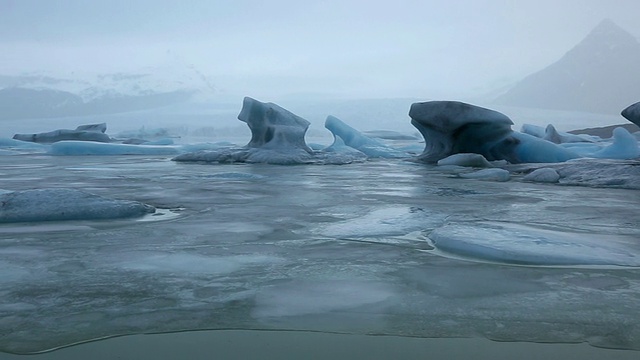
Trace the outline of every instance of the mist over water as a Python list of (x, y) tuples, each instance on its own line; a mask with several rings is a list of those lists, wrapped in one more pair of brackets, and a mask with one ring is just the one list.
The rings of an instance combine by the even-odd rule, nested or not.
[[(402, 0), (391, 3), (328, 0), (311, 4), (293, 0), (177, 3), (163, 0), (73, 1), (0, 0), (0, 196), (32, 189), (75, 189), (110, 199), (136, 201), (157, 208), (156, 213), (128, 219), (18, 222), (0, 225), (0, 352), (31, 353), (99, 338), (120, 335), (212, 329), (275, 330), (448, 339), (464, 337), (514, 342), (579, 343), (627, 351), (640, 350), (640, 234), (637, 159), (601, 160), (547, 165), (563, 174), (559, 184), (530, 183), (523, 179), (540, 164), (489, 164), (507, 177), (501, 182), (469, 179), (476, 169), (413, 162), (426, 143), (407, 115), (412, 104), (429, 100), (462, 100), (502, 112), (513, 120), (516, 132), (526, 123), (562, 131), (627, 123), (615, 103), (614, 111), (581, 107), (571, 87), (594, 89), (631, 83), (630, 98), (640, 97), (633, 66), (615, 66), (640, 54), (639, 1), (520, 1), (494, 0), (453, 2)], [(360, 131), (389, 130), (404, 139), (380, 141), (382, 149), (403, 154), (397, 158), (361, 157), (341, 165), (202, 164), (171, 161), (177, 153), (211, 149), (240, 149), (252, 139), (251, 129), (237, 118), (245, 95), (277, 104), (310, 122), (304, 145), (324, 150), (335, 138), (323, 125), (329, 114)], [(78, 156), (60, 151), (87, 148), (87, 144), (13, 144), (13, 134), (33, 134), (105, 122), (114, 155)], [(527, 95), (505, 103), (495, 100), (529, 81), (530, 88), (563, 89), (556, 102), (571, 107), (530, 106)], [(576, 68), (595, 59), (613, 65), (613, 72), (593, 72), (594, 82), (568, 83)], [(117, 153), (120, 141), (157, 141), (133, 156)], [(569, 55), (585, 38), (590, 46), (579, 57)], [(604, 23), (607, 37), (589, 36)], [(610, 146), (614, 140), (601, 139), (593, 148)], [(535, 72), (552, 69), (552, 77)], [(631, 146), (636, 138), (624, 133)]]

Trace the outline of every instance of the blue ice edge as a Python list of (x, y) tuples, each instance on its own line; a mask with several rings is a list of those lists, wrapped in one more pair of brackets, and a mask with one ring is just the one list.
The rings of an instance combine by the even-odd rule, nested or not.
[(607, 235), (553, 230), (517, 224), (483, 221), (468, 223), (449, 223), (430, 232), (426, 240), (435, 248), (431, 250), (420, 250), (446, 257), (469, 261), (507, 265), (544, 267), (599, 268), (617, 269), (640, 268), (640, 256), (631, 246), (636, 239), (626, 235)]

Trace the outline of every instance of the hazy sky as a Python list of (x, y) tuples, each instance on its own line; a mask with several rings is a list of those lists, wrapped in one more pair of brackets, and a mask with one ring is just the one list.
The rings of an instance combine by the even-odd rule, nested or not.
[(356, 97), (431, 97), (478, 93), (512, 82), (555, 61), (578, 42), (603, 19), (609, 18), (635, 36), (640, 38), (640, 0), (464, 0), (450, 1), (406, 0), (383, 1), (333, 0), (322, 1), (276, 0), (265, 1), (231, 0), (178, 1), (154, 0), (0, 0), (0, 74), (40, 71), (59, 73), (136, 71), (141, 68), (191, 65), (211, 78), (217, 87), (227, 92), (264, 97), (293, 93), (346, 94)]

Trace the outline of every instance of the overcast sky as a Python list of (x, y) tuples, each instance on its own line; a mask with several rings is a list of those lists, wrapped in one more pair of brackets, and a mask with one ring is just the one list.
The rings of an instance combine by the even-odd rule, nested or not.
[(603, 19), (609, 18), (635, 36), (640, 38), (640, 0), (462, 0), (450, 1), (404, 0), (385, 1), (333, 0), (322, 1), (278, 0), (263, 1), (231, 0), (178, 1), (154, 0), (0, 0), (0, 74), (44, 71), (59, 73), (136, 71), (141, 68), (191, 65), (208, 76), (221, 90), (263, 97), (293, 93), (335, 94), (356, 97), (434, 97), (480, 93), (514, 81), (555, 61), (584, 37)]

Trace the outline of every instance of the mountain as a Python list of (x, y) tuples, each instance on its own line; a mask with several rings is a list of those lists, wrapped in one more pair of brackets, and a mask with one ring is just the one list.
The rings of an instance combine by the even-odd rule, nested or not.
[(215, 89), (207, 77), (195, 69), (186, 67), (179, 69), (174, 68), (168, 69), (146, 69), (147, 71), (136, 73), (120, 73), (89, 75), (72, 74), (63, 76), (41, 73), (35, 73), (15, 75), (0, 75), (0, 119), (20, 119), (80, 116), (119, 113), (156, 108), (200, 98), (205, 98), (215, 93)]
[(556, 62), (516, 83), (513, 87), (494, 101), (496, 104), (549, 109), (612, 114), (619, 114), (621, 110), (631, 104), (640, 100), (640, 42), (633, 36), (610, 20), (604, 20), (598, 25), (577, 45)]

